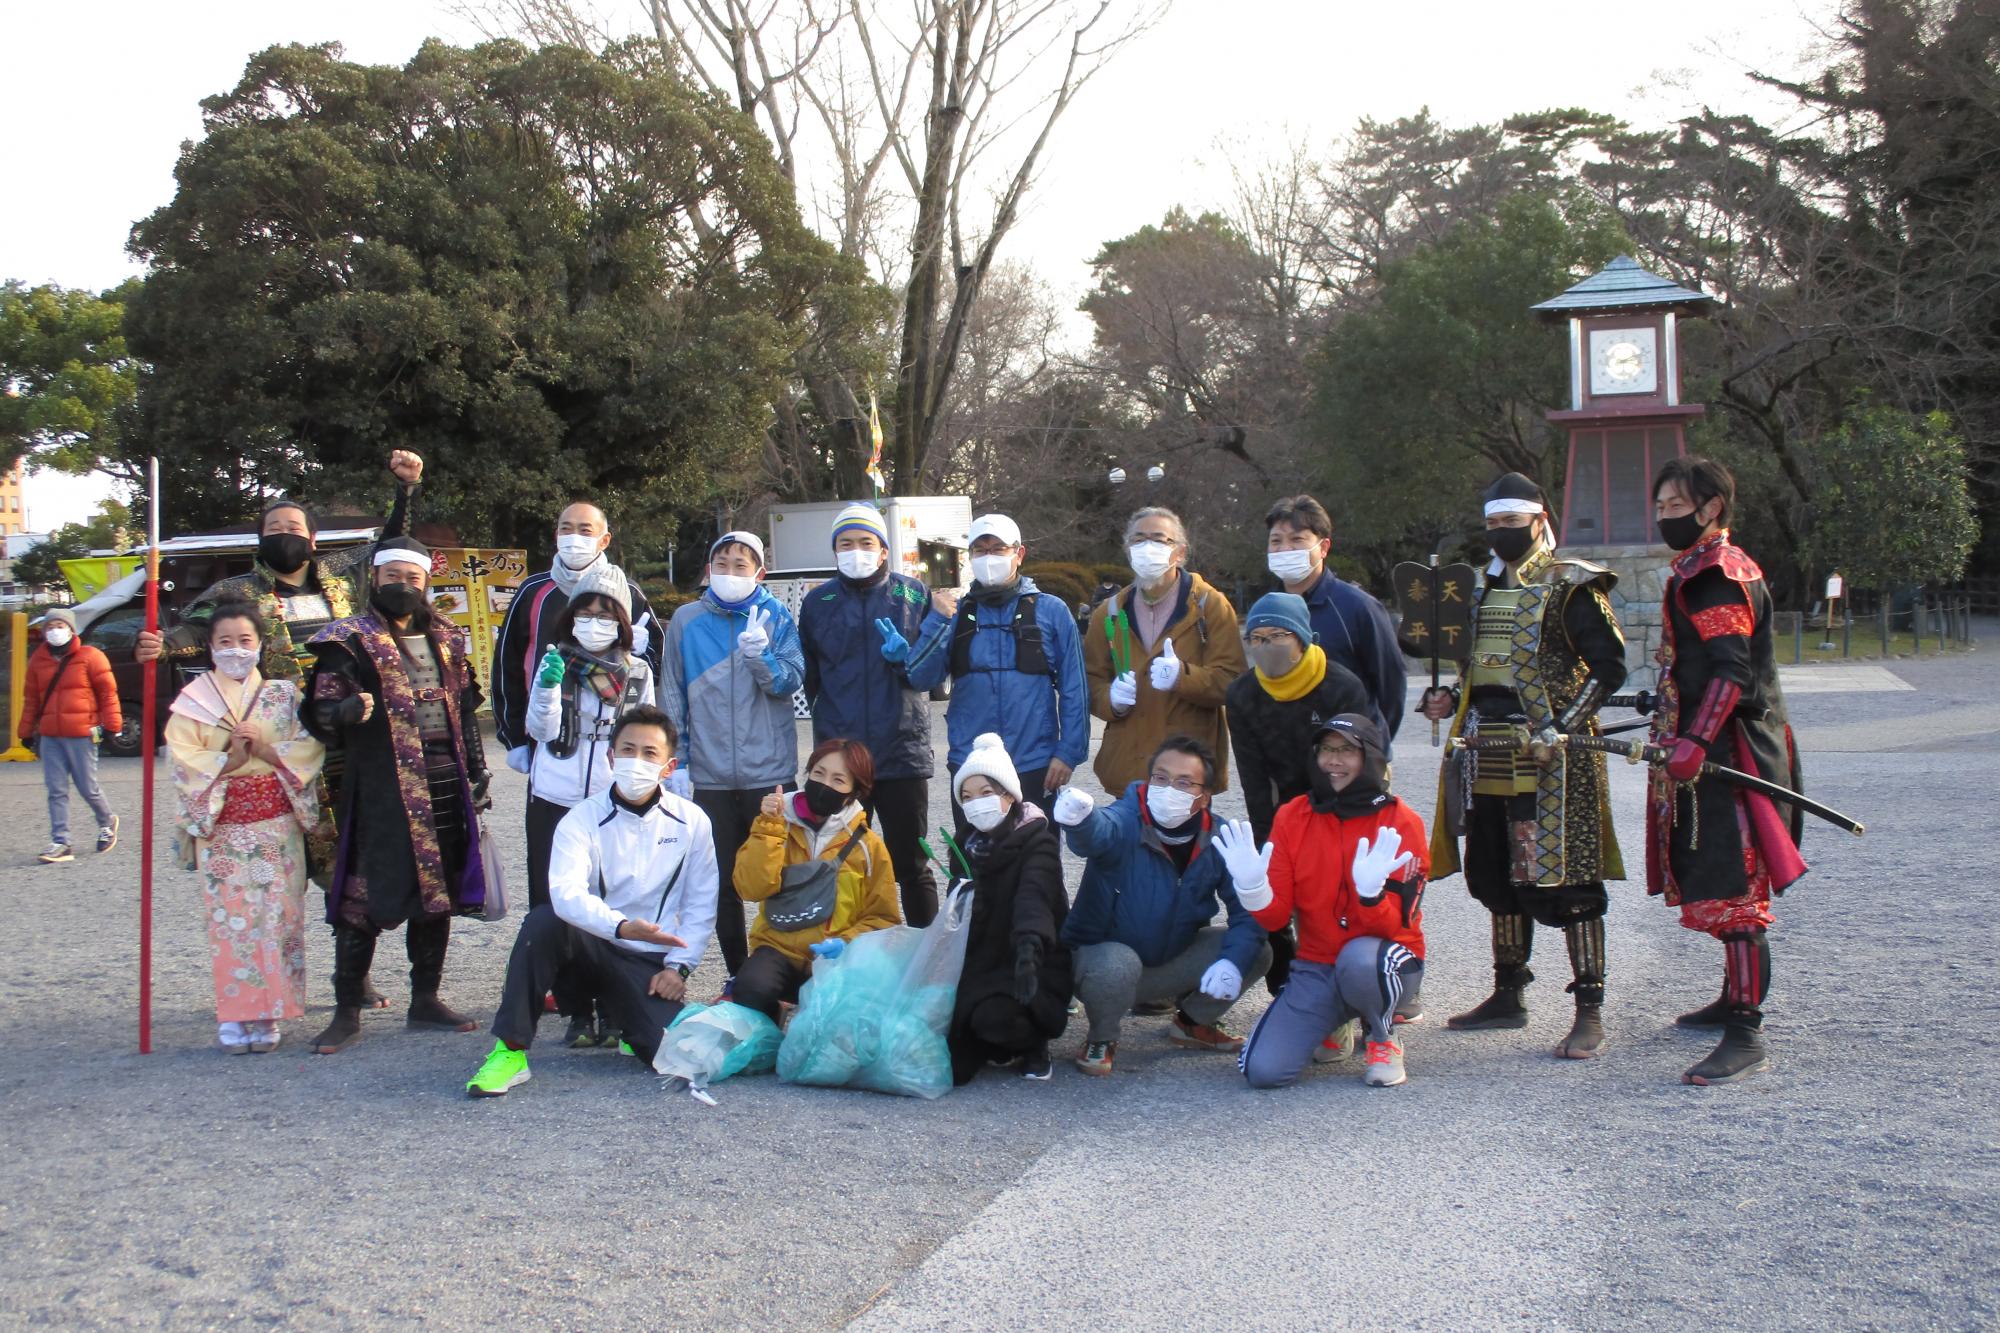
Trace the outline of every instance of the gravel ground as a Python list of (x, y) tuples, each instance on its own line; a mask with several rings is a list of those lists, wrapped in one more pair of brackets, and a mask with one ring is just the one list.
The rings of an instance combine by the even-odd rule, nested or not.
[[(1870, 824), (1860, 841), (1815, 824), (1805, 849), (1815, 872), (1781, 904), (1768, 1028), (1778, 1068), (1737, 1088), (1687, 1089), (1677, 1077), (1709, 1044), (1667, 1020), (1716, 992), (1720, 952), (1629, 881), (1614, 891), (1608, 1054), (1574, 1065), (1548, 1055), (1567, 1023), (1562, 944), (1543, 931), (1526, 1032), (1447, 1033), (1441, 1018), (1480, 999), (1489, 980), (1485, 917), (1451, 879), (1428, 896), (1427, 1020), (1406, 1032), (1412, 1081), (1397, 1091), (1364, 1089), (1353, 1066), (1317, 1071), (1290, 1092), (1250, 1094), (1227, 1059), (1173, 1049), (1158, 1018), (1128, 1021), (1114, 1079), (1086, 1080), (1061, 1060), (1049, 1085), (991, 1075), (935, 1104), (739, 1079), (704, 1109), (614, 1055), (537, 1048), (533, 1081), (500, 1102), (470, 1103), (461, 1090), (490, 1038), (405, 1032), (397, 1009), (370, 1017), (365, 1042), (336, 1059), (299, 1049), (327, 1012), (329, 943), (311, 934), (311, 1011), (275, 1056), (226, 1059), (214, 1047), (197, 884), (168, 870), (157, 881), (155, 1055), (134, 1054), (138, 765), (108, 760), (102, 772), (127, 834), (113, 853), (57, 868), (32, 863), (46, 832), (37, 767), (0, 766), (0, 804), (15, 828), (0, 874), (10, 927), (0, 938), (0, 1238), (0, 1320), (11, 1326), (391, 1326), (882, 1328), (1333, 1326), (1446, 1328), (1983, 1327), (1998, 1321), (2000, 979), (1987, 940), (2000, 928), (1994, 879), (2000, 653), (1890, 664), (1909, 692), (1799, 692), (1793, 706), (1814, 793)], [(458, 925), (446, 996), (485, 1018), (496, 997), (514, 925)], [(1417, 722), (1404, 735), (1397, 786), (1429, 816), (1436, 757)], [(1618, 829), (1637, 870), (1640, 773), (1615, 766)], [(496, 827), (519, 864), (522, 780), (502, 773)], [(387, 938), (375, 974), (400, 1004), (408, 996), (398, 936)], [(1242, 1031), (1263, 1003), (1260, 991), (1230, 1017)], [(712, 996), (721, 978), (711, 960), (692, 989)]]

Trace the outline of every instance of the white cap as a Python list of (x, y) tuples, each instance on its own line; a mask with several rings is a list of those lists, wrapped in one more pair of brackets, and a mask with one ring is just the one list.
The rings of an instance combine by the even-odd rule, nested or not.
[(993, 513), (976, 517), (971, 524), (968, 536), (968, 546), (983, 536), (992, 536), (998, 538), (1008, 547), (1018, 547), (1023, 543), (1019, 526), (1014, 520), (1003, 514)]
[(713, 561), (717, 552), (724, 545), (733, 543), (744, 545), (753, 551), (759, 568), (765, 565), (765, 549), (761, 538), (754, 533), (744, 530), (731, 530), (720, 535), (711, 546), (708, 560)]

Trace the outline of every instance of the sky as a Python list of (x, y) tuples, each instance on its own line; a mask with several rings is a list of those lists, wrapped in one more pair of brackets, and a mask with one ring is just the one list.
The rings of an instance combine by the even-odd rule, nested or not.
[[(1328, 145), (1363, 116), (1390, 120), (1427, 106), (1444, 123), (1489, 122), (1516, 111), (1575, 105), (1616, 114), (1637, 125), (1661, 125), (1705, 105), (1784, 121), (1786, 101), (1750, 83), (1748, 71), (1790, 74), (1812, 65), (1832, 0), (1693, 0), (1637, 9), (1581, 0), (1433, 0), (1426, 4), (1309, 0), (1177, 0), (1164, 19), (1133, 43), (1083, 91), (1059, 125), (1017, 228), (1000, 256), (1030, 264), (1065, 298), (1082, 294), (1096, 249), (1182, 205), (1193, 211), (1228, 204), (1234, 166), (1278, 155), (1288, 142)], [(333, 4), (272, 0), (107, 0), (83, 6), (20, 2), (0, 15), (0, 47), (11, 54), (0, 88), (0, 125), (7, 125), (11, 196), (0, 212), (0, 278), (105, 289), (142, 270), (123, 250), (132, 223), (171, 198), (178, 145), (201, 134), (199, 99), (233, 86), (248, 55), (273, 43), (338, 41), (354, 61), (402, 64), (428, 35), (464, 42), (474, 34), (441, 0), (354, 0)], [(35, 531), (88, 517), (110, 484), (38, 473), (27, 478), (29, 521)], [(637, 0), (597, 0), (608, 11)]]

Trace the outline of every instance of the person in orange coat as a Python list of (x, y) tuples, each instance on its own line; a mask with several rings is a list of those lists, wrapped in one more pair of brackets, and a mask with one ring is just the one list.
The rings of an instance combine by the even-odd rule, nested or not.
[(97, 741), (102, 733), (118, 733), (123, 724), (113, 671), (104, 652), (78, 640), (74, 615), (68, 608), (54, 608), (43, 619), (43, 641), (28, 661), (19, 731), (22, 743), (37, 750), (42, 762), (51, 830), (51, 844), (38, 858), (44, 865), (73, 861), (68, 831), (69, 786), (73, 783), (98, 820), (97, 853), (109, 852), (118, 839), (119, 817), (110, 810), (97, 778)]
[[(829, 737), (810, 751), (802, 790), (788, 795), (778, 788), (767, 795), (735, 862), (732, 881), (741, 900), (761, 904), (749, 935), (750, 954), (723, 997), (779, 1019), (782, 1004), (795, 1003), (816, 959), (836, 957), (859, 934), (902, 924), (894, 867), (885, 845), (870, 826), (866, 805), (873, 786), (873, 757), (860, 741)], [(832, 863), (832, 893), (807, 891), (800, 871), (817, 863)]]
[(1275, 930), (1297, 917), (1298, 953), (1289, 980), (1251, 1034), (1242, 1053), (1241, 1068), (1254, 1088), (1290, 1086), (1329, 1035), (1354, 1019), (1365, 1025), (1367, 1038), (1366, 1084), (1389, 1087), (1406, 1081), (1402, 1049), (1392, 1033), (1397, 1001), (1421, 982), (1424, 942), (1420, 904), (1428, 872), (1427, 842), (1421, 817), (1386, 788), (1384, 739), (1377, 722), (1352, 712), (1322, 722), (1310, 734), (1312, 791), (1283, 805), (1275, 818), (1270, 842), (1259, 850), (1247, 821), (1238, 821), (1214, 840), (1234, 879), (1238, 899), (1265, 928)]

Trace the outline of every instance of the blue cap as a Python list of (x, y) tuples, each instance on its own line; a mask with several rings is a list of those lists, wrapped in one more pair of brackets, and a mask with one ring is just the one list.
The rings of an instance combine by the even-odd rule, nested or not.
[(1284, 630), (1298, 637), (1302, 645), (1311, 645), (1316, 641), (1307, 605), (1303, 598), (1295, 594), (1284, 592), (1272, 592), (1262, 596), (1252, 606), (1244, 622), (1243, 632), (1246, 636), (1258, 628), (1276, 628)]

